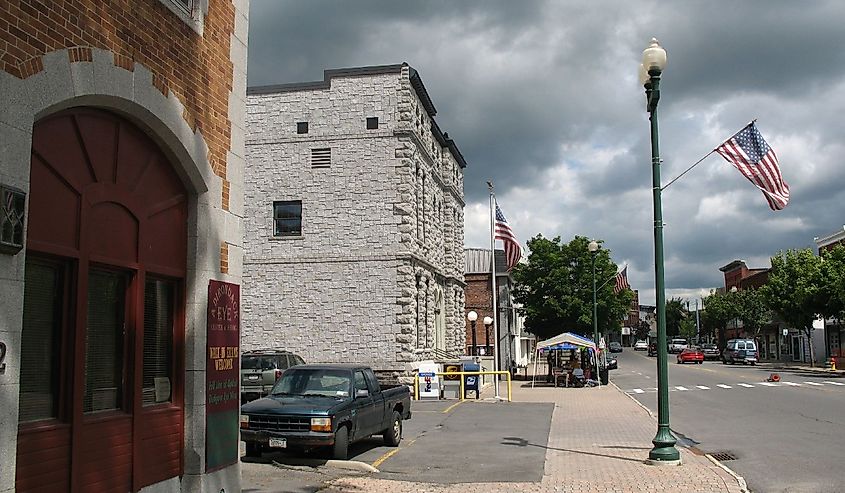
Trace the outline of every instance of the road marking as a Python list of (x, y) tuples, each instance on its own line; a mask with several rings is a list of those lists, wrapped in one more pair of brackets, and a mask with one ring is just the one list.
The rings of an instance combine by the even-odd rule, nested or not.
[(710, 390), (710, 387), (705, 386), (701, 385), (697, 385), (696, 387), (703, 390)]
[(717, 384), (717, 388), (718, 387), (725, 389), (730, 389), (733, 387), (728, 385), (722, 384)]
[(466, 401), (459, 401), (454, 404), (448, 407), (444, 410), (443, 409), (442, 413), (446, 414), (453, 409), (464, 402)]
[(645, 391), (639, 388), (636, 388), (631, 391), (637, 394), (641, 394)]
[(824, 383), (825, 383), (838, 386), (845, 386), (845, 383), (829, 381), (825, 381)]
[(790, 386), (801, 386), (801, 384), (799, 383), (792, 382), (788, 382), (784, 381), (783, 384)]
[(776, 383), (768, 382), (760, 382), (760, 385), (771, 387), (776, 387), (780, 386)]
[(400, 448), (396, 448), (392, 450), (391, 450), (380, 457), (377, 460), (373, 462), (372, 466), (376, 468), (382, 463), (389, 458), (395, 454), (399, 452)]
[(808, 385), (819, 386), (823, 386), (823, 384), (815, 382), (803, 382)]
[(738, 383), (737, 385), (747, 388), (752, 388), (755, 386), (745, 383)]
[(685, 387), (681, 386), (675, 386), (675, 390), (676, 389), (680, 391), (685, 391), (690, 390)]

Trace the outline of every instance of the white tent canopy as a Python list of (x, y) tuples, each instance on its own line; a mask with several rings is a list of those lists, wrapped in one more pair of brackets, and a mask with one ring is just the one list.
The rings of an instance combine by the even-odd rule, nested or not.
[(537, 350), (565, 344), (569, 344), (575, 346), (586, 347), (596, 349), (595, 343), (591, 340), (576, 334), (568, 332), (565, 332), (549, 339), (537, 343)]

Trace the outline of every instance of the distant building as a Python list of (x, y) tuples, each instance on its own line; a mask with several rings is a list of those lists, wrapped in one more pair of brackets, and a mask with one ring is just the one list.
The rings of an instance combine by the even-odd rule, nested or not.
[[(845, 358), (845, 327), (843, 327), (843, 321), (834, 319), (824, 320), (825, 343), (826, 353), (828, 357)], [(845, 225), (842, 229), (824, 237), (814, 239), (817, 246), (819, 255), (823, 257), (825, 253), (837, 245), (841, 245), (845, 244)]]
[(454, 141), (441, 131), (434, 119), (436, 110), (417, 71), (406, 64), (327, 70), (322, 81), (249, 88), (247, 106), (247, 169), (245, 178), (243, 340), (244, 348), (275, 347), (293, 351), (309, 362), (360, 362), (384, 371), (403, 370), (406, 363), (464, 352), (464, 218), (463, 175), (466, 163)]
[(629, 310), (622, 322), (621, 335), (620, 343), (624, 346), (630, 346), (634, 344), (637, 328), (639, 327), (640, 323), (639, 297), (638, 290), (632, 290), (633, 296)]
[[(483, 321), (485, 317), (493, 318), (492, 295), (492, 267), (489, 249), (470, 248), (465, 250), (466, 260), (466, 312), (477, 311), (478, 319), (475, 325), (475, 350), (473, 350), (472, 323), (465, 319), (466, 329), (466, 355), (490, 355), (494, 353), (495, 336), (493, 328), (484, 326)], [(527, 366), (531, 360), (536, 341), (534, 335), (525, 331), (524, 318), (519, 312), (519, 306), (513, 300), (513, 280), (507, 269), (504, 251), (496, 249), (497, 316), (500, 354), (500, 360), (503, 370), (512, 361), (519, 367)]]

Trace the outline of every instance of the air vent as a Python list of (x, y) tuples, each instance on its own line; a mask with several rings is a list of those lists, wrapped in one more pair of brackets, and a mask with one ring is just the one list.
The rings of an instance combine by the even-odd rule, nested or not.
[(322, 148), (318, 149), (311, 149), (311, 164), (312, 168), (323, 168), (331, 166), (331, 148)]

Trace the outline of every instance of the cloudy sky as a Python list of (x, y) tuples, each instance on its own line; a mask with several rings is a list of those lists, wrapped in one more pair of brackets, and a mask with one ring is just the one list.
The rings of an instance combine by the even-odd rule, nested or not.
[(637, 71), (642, 51), (654, 35), (668, 51), (668, 63), (662, 80), (659, 123), (664, 184), (755, 118), (760, 131), (778, 155), (792, 197), (785, 211), (771, 212), (762, 194), (716, 153), (663, 192), (667, 295), (694, 298), (724, 283), (719, 267), (741, 258), (751, 267), (769, 267), (769, 257), (780, 249), (814, 247), (814, 237), (827, 236), (843, 227), (845, 116), (845, 4), (836, 0), (805, 2), (766, 0), (739, 2), (685, 1), (397, 1), (251, 0), (248, 83), (254, 85), (321, 80), (324, 69), (409, 62), (419, 72), (437, 108), (437, 123), (455, 140), (466, 159), (466, 247), (489, 246), (487, 179), (495, 182), (499, 203), (522, 244), (539, 233), (568, 241), (577, 234), (603, 240), (618, 265), (628, 264), (631, 287), (640, 290), (641, 303), (654, 303), (654, 271), (649, 127)]

